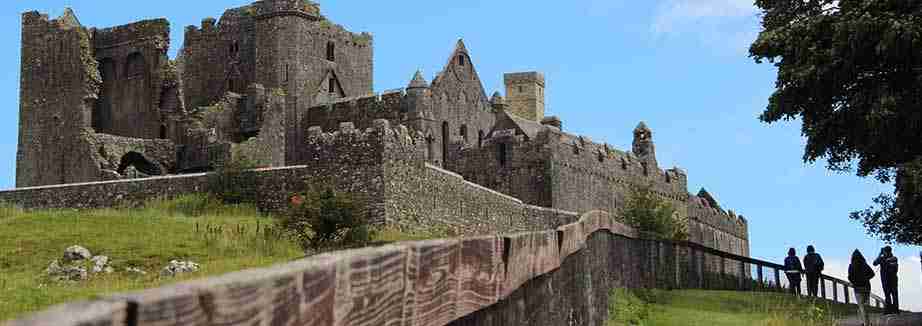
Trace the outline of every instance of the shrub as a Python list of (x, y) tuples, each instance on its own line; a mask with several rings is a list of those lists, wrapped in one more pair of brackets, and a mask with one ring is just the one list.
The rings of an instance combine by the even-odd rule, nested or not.
[(670, 203), (656, 195), (650, 186), (636, 186), (631, 188), (625, 207), (621, 210), (621, 214), (625, 223), (642, 233), (649, 234), (662, 239), (683, 240), (687, 240), (687, 222), (680, 219), (674, 206)]
[(287, 232), (305, 250), (316, 250), (336, 245), (345, 246), (352, 246), (363, 245), (369, 242), (372, 236), (367, 220), (361, 212), (352, 195), (348, 193), (338, 192), (328, 188), (321, 190), (312, 188), (306, 192), (292, 195), (289, 212), (282, 217), (280, 221), (281, 228)]
[(243, 155), (234, 155), (232, 154), (230, 158), (222, 162), (217, 162), (215, 171), (208, 176), (208, 189), (215, 197), (228, 204), (255, 203), (257, 196), (257, 191), (256, 186), (257, 177), (255, 173), (249, 170), (256, 168), (256, 163), (249, 158)]

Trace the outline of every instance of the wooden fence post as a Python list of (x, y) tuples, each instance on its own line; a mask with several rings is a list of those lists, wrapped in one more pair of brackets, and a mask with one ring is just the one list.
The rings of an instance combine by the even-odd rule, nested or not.
[(774, 278), (776, 290), (781, 291), (783, 291), (783, 287), (781, 286), (780, 270), (779, 268), (774, 268)]
[(844, 301), (847, 305), (848, 304), (850, 303), (849, 286), (847, 284), (843, 284), (844, 294)]
[(746, 285), (745, 268), (745, 262), (741, 261), (739, 261), (739, 272), (737, 277), (738, 279), (738, 290), (744, 290), (748, 288), (747, 283)]
[(821, 275), (820, 275), (819, 279), (821, 291), (821, 295), (823, 299), (826, 299), (826, 282), (825, 278)]

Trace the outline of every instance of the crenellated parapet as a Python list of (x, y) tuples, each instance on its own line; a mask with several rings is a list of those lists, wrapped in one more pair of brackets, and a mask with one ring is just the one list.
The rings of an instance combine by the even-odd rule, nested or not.
[(398, 125), (407, 119), (408, 102), (407, 93), (402, 90), (391, 90), (384, 93), (337, 99), (325, 104), (310, 107), (304, 115), (301, 125), (308, 127), (318, 126), (325, 130), (334, 130), (342, 123), (349, 122), (361, 129), (372, 127), (375, 120), (382, 119), (389, 121), (393, 125)]
[(743, 215), (738, 215), (732, 210), (725, 210), (719, 207), (715, 207), (705, 198), (697, 196), (690, 196), (688, 202), (689, 218), (710, 227), (743, 239), (748, 239), (748, 222)]
[(308, 128), (305, 143), (299, 153), (299, 162), (303, 164), (338, 164), (380, 166), (387, 160), (398, 159), (422, 164), (422, 158), (425, 142), (421, 134), (402, 125), (391, 127), (391, 123), (384, 119), (377, 119), (372, 121), (370, 127), (364, 128), (357, 128), (355, 124), (351, 122), (340, 123), (337, 129), (330, 131), (318, 126)]

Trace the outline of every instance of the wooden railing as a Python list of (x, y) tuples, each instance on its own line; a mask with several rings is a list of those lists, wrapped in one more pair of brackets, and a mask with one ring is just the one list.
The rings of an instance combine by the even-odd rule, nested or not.
[[(736, 287), (737, 290), (780, 291), (788, 290), (791, 288), (782, 286), (781, 275), (785, 273), (785, 269), (783, 265), (748, 257), (741, 256), (706, 247), (697, 243), (685, 242), (666, 242), (687, 248), (691, 251), (690, 258), (695, 259), (703, 256), (699, 253), (705, 253), (718, 257), (721, 267), (720, 274), (726, 278), (728, 272), (724, 269), (729, 261), (738, 263), (738, 273), (732, 278), (736, 278), (738, 283)], [(851, 300), (854, 295), (854, 287), (850, 282), (830, 275), (822, 274), (820, 278), (819, 289), (819, 297), (837, 302), (848, 304), (857, 303)], [(880, 296), (872, 293), (870, 297), (876, 307), (881, 308), (884, 301)], [(773, 282), (766, 281), (765, 269), (773, 271)], [(827, 282), (832, 284), (831, 299), (827, 294)], [(844, 294), (840, 299), (838, 290), (841, 285)], [(753, 279), (751, 273), (751, 266), (755, 267), (755, 278)], [(694, 266), (698, 266), (699, 262), (693, 262)], [(706, 285), (702, 288), (714, 288)]]

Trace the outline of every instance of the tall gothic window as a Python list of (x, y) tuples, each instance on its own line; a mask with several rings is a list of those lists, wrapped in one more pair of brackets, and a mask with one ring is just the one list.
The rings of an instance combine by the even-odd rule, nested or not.
[(462, 66), (465, 66), (466, 64), (465, 56), (462, 54), (460, 55), (458, 55), (458, 64)]

